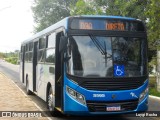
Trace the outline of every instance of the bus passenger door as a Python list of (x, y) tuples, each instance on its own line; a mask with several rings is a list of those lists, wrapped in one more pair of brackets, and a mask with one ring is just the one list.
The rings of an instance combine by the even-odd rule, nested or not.
[(65, 35), (62, 33), (64, 32), (59, 32), (58, 34), (57, 32), (56, 39), (56, 55), (55, 70), (55, 107), (60, 108), (62, 111), (63, 109), (63, 69), (64, 71), (63, 64), (64, 66), (63, 61), (63, 54), (59, 52), (60, 37)]
[(37, 57), (38, 45), (38, 41), (36, 41), (35, 43), (34, 41), (33, 55), (33, 91), (36, 91), (36, 86), (37, 76), (36, 78), (37, 74)]
[(20, 82), (24, 83), (24, 75), (25, 61), (25, 46), (22, 46), (21, 49), (21, 69), (20, 67), (21, 73), (21, 79), (22, 81)]

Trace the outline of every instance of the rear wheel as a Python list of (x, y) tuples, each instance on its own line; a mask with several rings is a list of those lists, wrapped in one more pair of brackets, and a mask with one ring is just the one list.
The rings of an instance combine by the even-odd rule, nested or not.
[(54, 104), (53, 105), (54, 100), (53, 91), (52, 93), (52, 88), (50, 87), (48, 91), (47, 100), (47, 107), (49, 110), (51, 114), (51, 115), (55, 116), (59, 116), (60, 115), (59, 111), (56, 110)]

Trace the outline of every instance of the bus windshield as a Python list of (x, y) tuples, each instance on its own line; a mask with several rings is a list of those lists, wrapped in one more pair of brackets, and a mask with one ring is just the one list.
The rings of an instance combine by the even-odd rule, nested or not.
[(143, 58), (145, 57), (143, 52), (145, 52), (144, 48), (144, 39), (140, 38), (119, 37), (113, 37), (97, 36), (93, 36), (90, 35), (86, 36), (70, 36), (69, 39), (69, 43), (67, 53), (70, 57), (70, 58), (67, 62), (67, 73), (74, 76), (83, 77), (114, 77), (114, 66), (117, 65), (123, 66), (124, 72), (124, 76), (122, 77), (139, 77), (144, 75), (144, 65)]

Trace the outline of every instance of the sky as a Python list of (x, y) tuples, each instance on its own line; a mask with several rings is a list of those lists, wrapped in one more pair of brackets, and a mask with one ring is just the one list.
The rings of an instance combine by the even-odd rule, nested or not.
[(33, 35), (33, 28), (34, 24), (33, 15), (31, 8), (32, 3), (33, 5), (33, 0), (0, 0), (0, 52), (5, 52), (3, 53), (9, 52), (13, 52), (20, 49), (21, 42), (25, 40)]

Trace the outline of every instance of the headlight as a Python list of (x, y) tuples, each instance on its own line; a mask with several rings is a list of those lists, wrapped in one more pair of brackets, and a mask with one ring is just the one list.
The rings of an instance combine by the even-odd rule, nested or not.
[(139, 99), (139, 103), (143, 100), (148, 93), (148, 86), (140, 95)]
[(68, 87), (67, 86), (67, 91), (72, 97), (76, 98), (76, 92), (70, 88)]
[(67, 86), (66, 87), (67, 93), (73, 98), (77, 100), (79, 102), (85, 105), (86, 104), (85, 99), (85, 97), (81, 94)]

